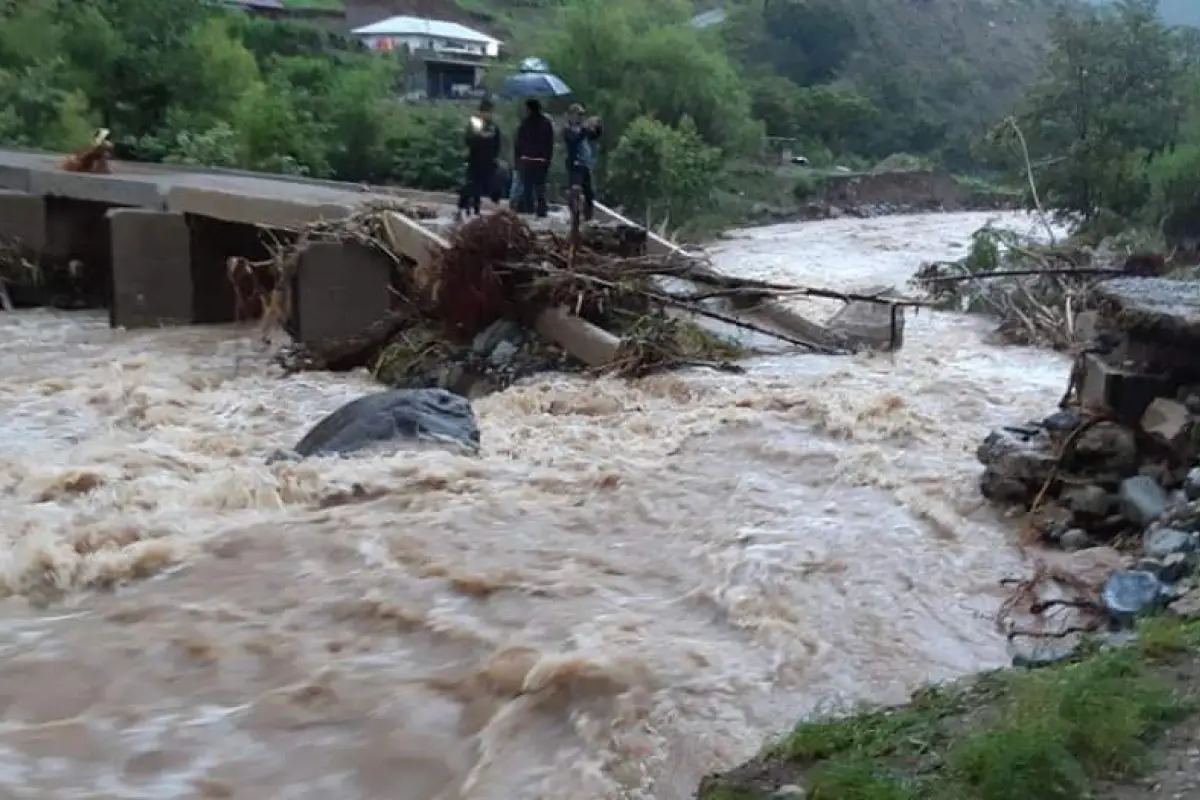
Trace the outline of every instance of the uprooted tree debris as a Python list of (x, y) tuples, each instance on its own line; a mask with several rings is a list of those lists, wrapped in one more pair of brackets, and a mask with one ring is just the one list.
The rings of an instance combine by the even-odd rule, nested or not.
[[(779, 324), (780, 313), (758, 320), (749, 313), (791, 296), (817, 296), (878, 308), (885, 331), (881, 347), (899, 348), (904, 307), (921, 304), (882, 293), (857, 295), (729, 277), (712, 271), (703, 261), (679, 250), (656, 256), (647, 253), (647, 232), (632, 225), (593, 225), (570, 234), (533, 230), (524, 220), (506, 210), (470, 220), (453, 233), (445, 247), (436, 247), (426, 263), (415, 263), (401, 255), (388, 228), (398, 222), (387, 207), (368, 207), (343, 220), (313, 223), (274, 248), (274, 256), (267, 264), (231, 263), (231, 274), (269, 270), (274, 289), (263, 305), (265, 326), (284, 324), (289, 320), (295, 271), (308, 244), (323, 241), (351, 242), (384, 254), (394, 266), (391, 290), (394, 296), (391, 312), (350, 337), (287, 347), (279, 356), (287, 371), (368, 367), (385, 384), (406, 388), (437, 386), (471, 396), (504, 387), (516, 379), (540, 371), (583, 371), (631, 376), (692, 365), (739, 372), (733, 360), (753, 350), (738, 334), (744, 332), (805, 351), (832, 354), (851, 352), (864, 344), (861, 313), (842, 331), (800, 320), (798, 325)], [(563, 344), (573, 330), (571, 353)]]
[[(1090, 309), (1092, 337), (1078, 352), (1059, 410), (1045, 418), (993, 430), (977, 451), (984, 468), (981, 492), (995, 502), (1026, 511), (1025, 542), (1075, 552), (1105, 550), (1113, 555), (1112, 568), (1088, 581), (1043, 563), (1031, 580), (1019, 582), (1017, 595), (1005, 608), (1006, 619), (1019, 609), (1037, 618), (1053, 610), (1071, 610), (1058, 627), (1043, 625), (1031, 633), (1049, 643), (1022, 652), (1022, 659), (1031, 662), (1069, 656), (1078, 645), (1078, 632), (1122, 627), (1139, 615), (1169, 607), (1185, 614), (1200, 611), (1200, 395), (1200, 364), (1193, 355), (1200, 343), (1200, 282), (1123, 276), (1096, 283), (1080, 303)], [(1008, 630), (1011, 637), (1032, 634), (1016, 625)]]
[(1119, 276), (1161, 276), (1168, 266), (1163, 256), (1110, 239), (1094, 247), (1073, 239), (1051, 245), (1009, 231), (988, 226), (975, 233), (970, 253), (960, 261), (928, 263), (914, 277), (911, 284), (927, 293), (937, 307), (991, 315), (999, 320), (998, 335), (1006, 343), (1046, 346), (1064, 351), (1090, 339), (1093, 332), (1090, 326), (1081, 323), (1082, 315), (1093, 307), (1093, 290), (1100, 281)]
[(0, 310), (10, 311), (15, 308), (45, 306), (69, 309), (89, 308), (102, 306), (108, 293), (108, 280), (102, 270), (91, 269), (81, 261), (71, 258), (46, 258), (34, 252), (20, 241), (12, 237), (0, 236)]

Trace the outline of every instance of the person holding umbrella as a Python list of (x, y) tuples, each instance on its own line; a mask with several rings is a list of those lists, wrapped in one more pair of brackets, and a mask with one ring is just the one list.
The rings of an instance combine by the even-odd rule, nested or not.
[(577, 190), (582, 193), (583, 205), (580, 212), (584, 220), (592, 220), (594, 205), (594, 192), (592, 174), (596, 161), (597, 144), (602, 134), (602, 127), (599, 117), (584, 118), (584, 108), (580, 103), (573, 103), (568, 110), (566, 126), (563, 130), (563, 139), (565, 147), (568, 185), (573, 192)]
[(493, 194), (492, 187), (495, 182), (501, 145), (501, 133), (492, 118), (493, 105), (491, 100), (485, 97), (481, 100), (477, 115), (471, 118), (464, 137), (467, 153), (464, 183), (460, 192), (458, 208), (458, 220), (473, 212), (478, 217), (481, 209), (481, 199), (484, 193)]
[(548, 214), (547, 185), (549, 169), (552, 159), (555, 139), (553, 123), (543, 112), (540, 101), (536, 98), (529, 98), (525, 103), (524, 116), (516, 132), (514, 151), (516, 166), (520, 174), (522, 192), (518, 212), (529, 213), (536, 208), (536, 216), (545, 218)]

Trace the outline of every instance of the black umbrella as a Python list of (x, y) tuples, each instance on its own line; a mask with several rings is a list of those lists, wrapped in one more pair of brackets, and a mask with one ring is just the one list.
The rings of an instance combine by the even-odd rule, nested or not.
[(571, 94), (571, 89), (563, 80), (550, 73), (534, 73), (522, 72), (507, 77), (503, 82), (498, 93), (504, 96), (521, 98), (536, 97), (557, 97)]
[(561, 78), (549, 72), (548, 67), (542, 59), (535, 57), (528, 57), (521, 62), (518, 73), (508, 76), (503, 82), (499, 90), (500, 95), (519, 98), (538, 97), (558, 97), (571, 94), (571, 89)]

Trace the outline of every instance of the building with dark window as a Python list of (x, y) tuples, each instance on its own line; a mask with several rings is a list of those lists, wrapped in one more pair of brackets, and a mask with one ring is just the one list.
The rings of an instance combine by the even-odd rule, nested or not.
[(405, 93), (407, 97), (436, 99), (478, 96), (485, 71), (500, 55), (501, 41), (484, 33), (457, 23), (409, 16), (397, 16), (352, 30), (352, 34), (361, 40), (371, 50), (397, 53), (407, 61)]

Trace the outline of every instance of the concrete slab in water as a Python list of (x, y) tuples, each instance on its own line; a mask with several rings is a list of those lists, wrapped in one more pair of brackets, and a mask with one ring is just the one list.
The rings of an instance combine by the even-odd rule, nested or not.
[(1101, 282), (1095, 290), (1095, 294), (1111, 324), (1134, 335), (1156, 339), (1186, 339), (1200, 341), (1200, 282), (1173, 280), (1161, 278), (1120, 278)]
[[(847, 304), (826, 321), (825, 327), (842, 336), (855, 345), (876, 350), (901, 349), (904, 340), (905, 312), (903, 307), (896, 308), (893, 326), (893, 307), (887, 304), (856, 301)], [(856, 293), (864, 296), (901, 299), (890, 286), (874, 286)]]

